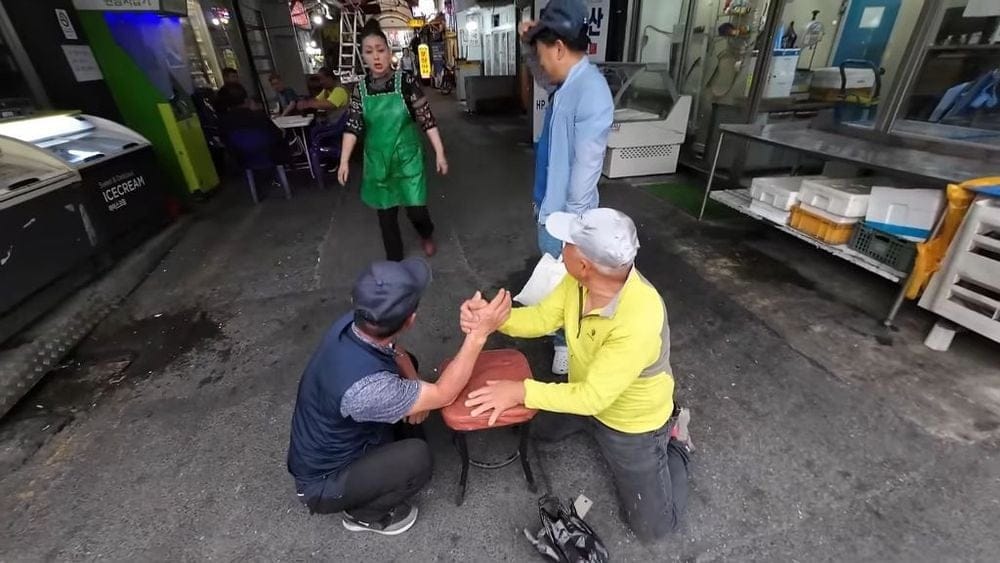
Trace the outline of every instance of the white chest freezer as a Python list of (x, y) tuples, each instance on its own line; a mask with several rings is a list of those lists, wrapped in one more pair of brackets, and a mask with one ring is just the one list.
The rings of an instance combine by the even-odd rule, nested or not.
[(35, 146), (9, 138), (0, 138), (0, 288), (0, 317), (30, 296), (88, 259), (94, 254), (96, 238), (85, 207), (80, 175), (77, 170)]

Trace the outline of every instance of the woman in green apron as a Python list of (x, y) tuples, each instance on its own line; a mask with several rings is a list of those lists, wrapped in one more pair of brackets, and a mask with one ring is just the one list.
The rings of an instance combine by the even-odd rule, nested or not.
[(391, 69), (391, 52), (386, 37), (376, 22), (370, 21), (361, 33), (363, 59), (369, 71), (351, 95), (338, 175), (340, 185), (345, 185), (349, 176), (349, 160), (359, 137), (364, 137), (364, 165), (361, 190), (362, 201), (377, 211), (387, 260), (401, 261), (405, 255), (398, 218), (399, 207), (403, 207), (421, 239), (424, 253), (431, 257), (436, 251), (432, 236), (434, 227), (426, 206), (427, 192), (421, 129), (426, 133), (435, 151), (437, 172), (447, 174), (448, 165), (440, 135), (428, 102), (414, 74)]

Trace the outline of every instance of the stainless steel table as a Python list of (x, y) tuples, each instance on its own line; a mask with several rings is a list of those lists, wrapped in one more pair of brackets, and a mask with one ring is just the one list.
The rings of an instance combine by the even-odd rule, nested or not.
[[(801, 152), (829, 161), (838, 161), (873, 169), (890, 176), (941, 184), (956, 183), (975, 178), (996, 175), (1000, 167), (996, 163), (942, 154), (901, 146), (892, 146), (881, 142), (813, 128), (807, 123), (785, 123), (769, 125), (725, 124), (721, 126), (698, 220), (703, 217), (707, 203), (711, 195), (723, 139), (727, 135)], [(905, 291), (910, 272), (904, 272), (892, 275), (876, 271), (886, 278), (901, 283), (901, 288), (884, 322), (885, 326), (891, 326), (905, 298)], [(758, 218), (747, 210), (742, 197), (736, 191), (723, 192), (714, 199), (745, 214)], [(843, 252), (824, 244), (824, 249), (844, 259), (857, 263), (855, 253)]]

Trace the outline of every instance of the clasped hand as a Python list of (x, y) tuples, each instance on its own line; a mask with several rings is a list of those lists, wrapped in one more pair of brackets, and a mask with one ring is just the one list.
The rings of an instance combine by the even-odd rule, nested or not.
[[(502, 381), (489, 380), (487, 385), (471, 392), (465, 402), (465, 406), (472, 408), (471, 415), (476, 417), (489, 414), (488, 426), (493, 426), (504, 411), (524, 403), (524, 382)], [(509, 318), (511, 307), (510, 293), (502, 290), (492, 302), (486, 302), (479, 291), (462, 305), (460, 313), (460, 327), (465, 334), (472, 334), (490, 327), (492, 332), (499, 328)], [(498, 308), (493, 305), (503, 295), (505, 306)]]

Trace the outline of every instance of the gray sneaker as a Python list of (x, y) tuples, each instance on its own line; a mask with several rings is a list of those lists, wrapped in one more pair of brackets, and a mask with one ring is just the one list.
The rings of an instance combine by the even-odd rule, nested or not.
[(404, 503), (395, 508), (376, 522), (367, 522), (352, 516), (347, 512), (343, 512), (343, 525), (346, 530), (358, 532), (371, 532), (383, 535), (392, 536), (402, 534), (411, 528), (417, 520), (418, 509), (414, 506)]

